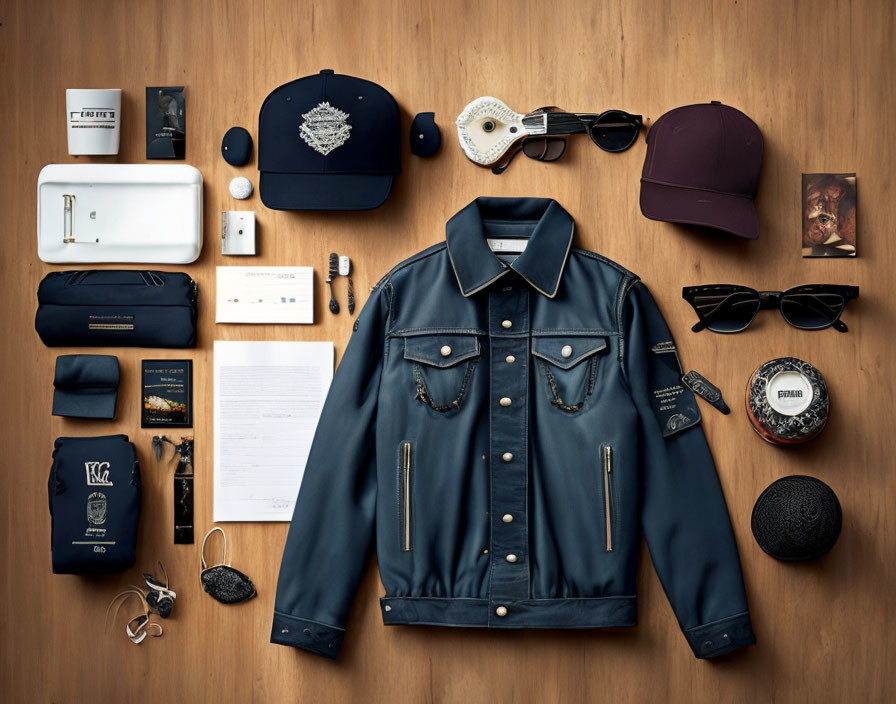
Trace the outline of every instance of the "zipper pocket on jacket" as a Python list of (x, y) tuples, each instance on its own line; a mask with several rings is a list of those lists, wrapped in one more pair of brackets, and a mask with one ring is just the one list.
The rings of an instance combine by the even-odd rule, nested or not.
[(602, 463), (604, 510), (606, 541), (605, 551), (609, 552), (613, 551), (613, 531), (612, 500), (611, 491), (613, 462), (612, 449), (610, 445), (603, 445), (601, 449), (602, 455)]
[(412, 509), (411, 493), (412, 489), (412, 442), (405, 441), (401, 444), (400, 457), (400, 483), (401, 505), (401, 543), (403, 552), (410, 552), (412, 548), (411, 531)]

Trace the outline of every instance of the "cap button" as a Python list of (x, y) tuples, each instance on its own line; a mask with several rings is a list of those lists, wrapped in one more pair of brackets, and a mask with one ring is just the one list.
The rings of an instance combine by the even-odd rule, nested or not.
[(322, 69), (319, 74), (330, 75), (334, 74), (334, 70), (332, 69)]

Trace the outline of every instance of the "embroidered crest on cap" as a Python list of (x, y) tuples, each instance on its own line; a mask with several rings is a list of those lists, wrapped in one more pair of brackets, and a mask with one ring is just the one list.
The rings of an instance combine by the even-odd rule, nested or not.
[(310, 147), (322, 155), (326, 155), (346, 142), (350, 138), (351, 126), (347, 122), (349, 114), (332, 106), (326, 100), (302, 115), (303, 121), (300, 127), (300, 136)]

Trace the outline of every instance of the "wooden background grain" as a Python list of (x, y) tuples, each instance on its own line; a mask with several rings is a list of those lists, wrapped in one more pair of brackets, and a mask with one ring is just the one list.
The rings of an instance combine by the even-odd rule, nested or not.
[[(896, 83), (894, 77), (896, 14), (890, 0), (600, 2), (384, 1), (267, 2), (1, 0), (0, 5), (0, 198), (2, 429), (1, 685), (5, 701), (150, 701), (615, 702), (893, 702), (896, 609), (893, 354), (894, 252), (890, 221), (896, 157)], [(337, 663), (268, 643), (273, 596), (287, 524), (229, 524), (236, 565), (257, 581), (260, 598), (230, 609), (214, 602), (200, 590), (198, 547), (171, 544), (171, 474), (153, 463), (147, 448), (152, 431), (138, 429), (140, 359), (184, 356), (184, 352), (118, 349), (123, 375), (116, 422), (78, 422), (50, 417), (53, 360), (62, 350), (44, 348), (33, 330), (36, 286), (51, 268), (35, 256), (35, 183), (43, 164), (67, 161), (63, 91), (69, 87), (121, 87), (124, 96), (121, 162), (144, 162), (144, 86), (187, 85), (188, 159), (205, 177), (205, 245), (200, 261), (185, 268), (201, 286), (200, 346), (188, 352), (195, 365), (198, 537), (211, 526), (212, 442), (211, 348), (213, 339), (334, 340), (340, 354), (350, 333), (350, 318), (326, 312), (323, 279), (329, 251), (352, 256), (359, 299), (395, 263), (442, 238), (445, 219), (480, 194), (555, 197), (578, 220), (577, 244), (608, 256), (641, 275), (660, 303), (690, 368), (697, 368), (722, 388), (734, 412), (725, 417), (704, 406), (705, 423), (739, 542), (758, 645), (716, 662), (697, 661), (688, 648), (647, 558), (641, 559), (639, 628), (604, 632), (499, 632), (382, 626), (376, 599), (383, 591), (371, 564), (355, 602), (343, 651)], [(524, 111), (549, 103), (580, 111), (620, 108), (642, 113), (649, 123), (674, 106), (717, 99), (744, 110), (758, 122), (767, 142), (759, 202), (762, 237), (750, 242), (645, 220), (636, 205), (644, 141), (622, 155), (606, 154), (576, 138), (563, 161), (549, 166), (521, 159), (499, 178), (465, 160), (455, 140), (452, 121), (467, 101), (489, 93)], [(223, 132), (237, 123), (255, 133), (259, 104), (272, 88), (325, 67), (374, 80), (390, 89), (401, 106), (405, 128), (416, 111), (434, 110), (445, 142), (435, 160), (406, 156), (394, 193), (384, 208), (365, 214), (300, 214), (268, 211), (255, 196), (245, 204), (230, 199), (226, 185), (235, 174), (258, 181), (254, 163), (238, 169), (225, 165), (218, 150)], [(129, 433), (143, 460), (145, 497), (137, 568), (121, 576), (95, 580), (51, 575), (46, 479), (56, 435)], [(220, 254), (220, 211), (245, 206), (258, 212), (261, 254), (250, 263), (316, 266), (316, 326), (215, 326), (213, 322), (214, 267), (226, 262)], [(688, 332), (694, 314), (679, 297), (682, 284), (728, 282), (775, 289), (808, 282), (859, 283), (862, 297), (846, 311), (849, 334), (800, 332), (769, 312), (737, 338)], [(770, 481), (794, 473), (812, 474), (833, 486), (844, 507), (844, 531), (832, 554), (812, 564), (782, 565), (760, 552), (749, 531), (750, 508)], [(802, 357), (824, 371), (832, 398), (831, 426), (809, 447), (787, 450), (767, 446), (752, 433), (741, 404), (747, 377), (761, 362), (781, 354)], [(837, 261), (800, 259), (800, 173), (855, 170), (860, 188), (858, 259)], [(179, 599), (163, 638), (136, 647), (102, 626), (110, 596), (160, 559), (167, 565)]]

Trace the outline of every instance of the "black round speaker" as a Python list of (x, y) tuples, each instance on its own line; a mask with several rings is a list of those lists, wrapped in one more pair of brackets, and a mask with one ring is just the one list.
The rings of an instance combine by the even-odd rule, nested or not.
[(786, 561), (803, 561), (815, 559), (825, 554), (832, 548), (839, 536), (842, 524), (842, 510), (836, 495), (828, 485), (810, 476), (793, 475), (779, 479), (767, 487), (758, 498), (752, 512), (751, 525), (753, 534), (758, 544), (766, 553), (779, 560)]

